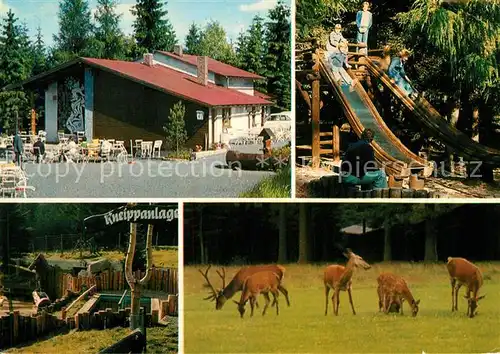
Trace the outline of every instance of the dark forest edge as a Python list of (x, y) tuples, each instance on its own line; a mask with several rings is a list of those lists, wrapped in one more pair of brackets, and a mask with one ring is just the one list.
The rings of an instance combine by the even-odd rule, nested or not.
[(342, 253), (346, 247), (355, 250), (370, 262), (394, 261), (439, 263), (445, 261), (450, 256), (462, 256), (475, 261), (500, 260), (500, 208), (496, 205), (454, 204), (315, 204), (305, 203), (297, 204), (279, 203), (241, 204), (184, 204), (184, 260), (186, 264), (229, 264), (240, 265), (258, 263), (303, 264), (324, 263), (343, 258)]

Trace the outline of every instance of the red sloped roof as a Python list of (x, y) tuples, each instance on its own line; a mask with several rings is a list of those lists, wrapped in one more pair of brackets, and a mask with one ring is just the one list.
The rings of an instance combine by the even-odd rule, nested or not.
[(273, 103), (259, 97), (245, 94), (235, 90), (215, 85), (210, 83), (206, 87), (196, 82), (196, 78), (187, 74), (159, 65), (151, 67), (141, 63), (102, 59), (88, 58), (82, 58), (83, 62), (96, 67), (113, 72), (133, 80), (150, 85), (174, 95), (208, 106), (261, 105), (269, 105)]
[[(232, 77), (246, 78), (259, 79), (264, 79), (264, 77), (235, 67), (208, 57), (208, 70), (215, 73), (223, 76)], [(190, 64), (196, 66), (197, 64), (197, 56), (188, 54), (184, 54), (181, 56), (170, 52), (162, 51), (156, 51), (160, 53)]]
[(256, 96), (267, 100), (273, 98), (267, 94), (264, 93), (254, 89), (254, 95)]

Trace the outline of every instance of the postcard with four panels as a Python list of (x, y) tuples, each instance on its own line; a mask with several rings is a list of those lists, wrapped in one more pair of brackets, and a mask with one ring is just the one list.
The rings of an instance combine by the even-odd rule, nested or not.
[(500, 196), (500, 65), (500, 0), (404, 0), (395, 2), (372, 0), (62, 0), (40, 1), (0, 0), (0, 353), (374, 353), (409, 352), (500, 353), (498, 296), (500, 292), (500, 208), (495, 199)]

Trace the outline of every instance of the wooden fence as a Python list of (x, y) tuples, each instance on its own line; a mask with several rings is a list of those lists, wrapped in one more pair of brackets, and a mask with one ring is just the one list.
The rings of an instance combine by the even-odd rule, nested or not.
[(44, 312), (38, 315), (26, 316), (20, 315), (19, 311), (15, 311), (7, 316), (0, 317), (0, 349), (4, 348), (8, 348), (31, 340), (35, 340), (39, 337), (59, 329), (65, 326), (65, 322), (59, 319), (55, 316)]
[[(61, 293), (65, 294), (67, 290), (78, 293), (85, 287), (89, 288), (95, 284), (98, 292), (105, 291), (121, 291), (129, 288), (125, 278), (125, 273), (121, 271), (106, 270), (97, 275), (83, 276), (74, 276), (70, 274), (60, 275)], [(176, 268), (153, 268), (151, 277), (144, 289), (164, 292), (170, 294), (176, 294), (179, 292), (178, 287), (178, 273)], [(135, 277), (139, 279), (145, 275), (138, 269), (135, 273)]]

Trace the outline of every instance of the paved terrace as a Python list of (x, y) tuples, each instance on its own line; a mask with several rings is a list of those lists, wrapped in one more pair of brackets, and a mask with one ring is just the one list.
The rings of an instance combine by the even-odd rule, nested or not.
[[(46, 163), (38, 164), (29, 162), (24, 164), (24, 168), (28, 176), (28, 184), (35, 187), (35, 191), (29, 192), (28, 197), (51, 198), (129, 198), (170, 197), (174, 198), (199, 197), (212, 198), (237, 197), (242, 193), (250, 189), (265, 177), (273, 175), (273, 172), (253, 171), (233, 171), (227, 168), (225, 162), (225, 152), (195, 161), (170, 161), (139, 159), (134, 159), (134, 163), (130, 164), (116, 162), (62, 163)], [(233, 147), (243, 152), (258, 152), (262, 145), (246, 145)]]

